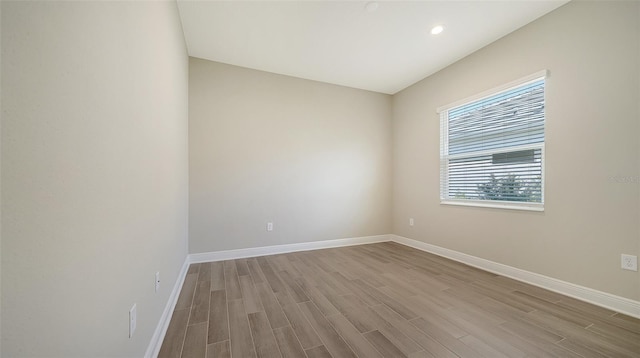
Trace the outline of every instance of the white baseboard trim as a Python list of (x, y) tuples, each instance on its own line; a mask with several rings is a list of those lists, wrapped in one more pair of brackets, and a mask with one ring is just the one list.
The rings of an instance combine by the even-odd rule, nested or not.
[(484, 270), (530, 284), (586, 302), (619, 312), (633, 317), (640, 318), (640, 302), (564, 281), (491, 261), (419, 241), (396, 235), (388, 235), (392, 241), (456, 261)]
[(208, 262), (235, 259), (293, 252), (313, 250), (349, 246), (391, 241), (390, 235), (377, 235), (375, 236), (369, 236), (350, 238), (331, 240), (317, 241), (301, 243), (278, 245), (262, 247), (230, 250), (191, 254), (189, 256), (189, 262), (193, 263)]
[(146, 358), (156, 358), (159, 353), (170, 322), (171, 320), (174, 309), (187, 274), (190, 263), (187, 256), (182, 266), (172, 290), (164, 310), (148, 346), (144, 356)]

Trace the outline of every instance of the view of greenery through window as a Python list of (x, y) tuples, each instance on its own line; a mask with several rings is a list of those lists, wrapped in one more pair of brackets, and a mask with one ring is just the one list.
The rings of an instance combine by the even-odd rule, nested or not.
[(537, 202), (541, 202), (541, 188), (539, 179), (529, 180), (522, 180), (513, 174), (509, 174), (505, 177), (500, 178), (496, 178), (494, 174), (490, 174), (490, 178), (488, 182), (482, 184), (478, 184), (478, 195), (480, 199), (487, 200), (505, 200), (512, 201)]

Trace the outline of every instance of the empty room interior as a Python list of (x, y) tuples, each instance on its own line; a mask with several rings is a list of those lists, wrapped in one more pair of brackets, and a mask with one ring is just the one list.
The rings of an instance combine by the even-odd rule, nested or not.
[(640, 253), (640, 2), (636, 1), (88, 1), (0, 1), (0, 9), (0, 190), (0, 353), (1, 357), (491, 357), (640, 357), (640, 281), (637, 258)]

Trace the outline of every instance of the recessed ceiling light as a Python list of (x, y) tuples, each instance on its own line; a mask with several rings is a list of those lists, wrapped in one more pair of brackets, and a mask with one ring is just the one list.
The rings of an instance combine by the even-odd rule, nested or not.
[(440, 25), (437, 25), (431, 29), (431, 34), (436, 35), (442, 33), (444, 29), (444, 27)]
[(379, 5), (378, 2), (377, 2), (373, 1), (375, 2), (370, 2), (365, 5), (365, 8), (367, 12), (374, 12), (378, 9)]

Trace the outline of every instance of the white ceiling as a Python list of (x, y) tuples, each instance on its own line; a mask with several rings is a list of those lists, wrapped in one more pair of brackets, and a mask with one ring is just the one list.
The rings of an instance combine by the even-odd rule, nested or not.
[[(189, 54), (191, 56), (254, 69), (384, 93), (393, 94), (426, 77), (564, 4), (568, 0), (540, 1), (379, 1), (376, 11), (367, 11), (367, 1), (207, 1), (177, 0)], [(430, 29), (436, 25), (443, 25), (446, 29), (439, 35), (430, 35)]]

